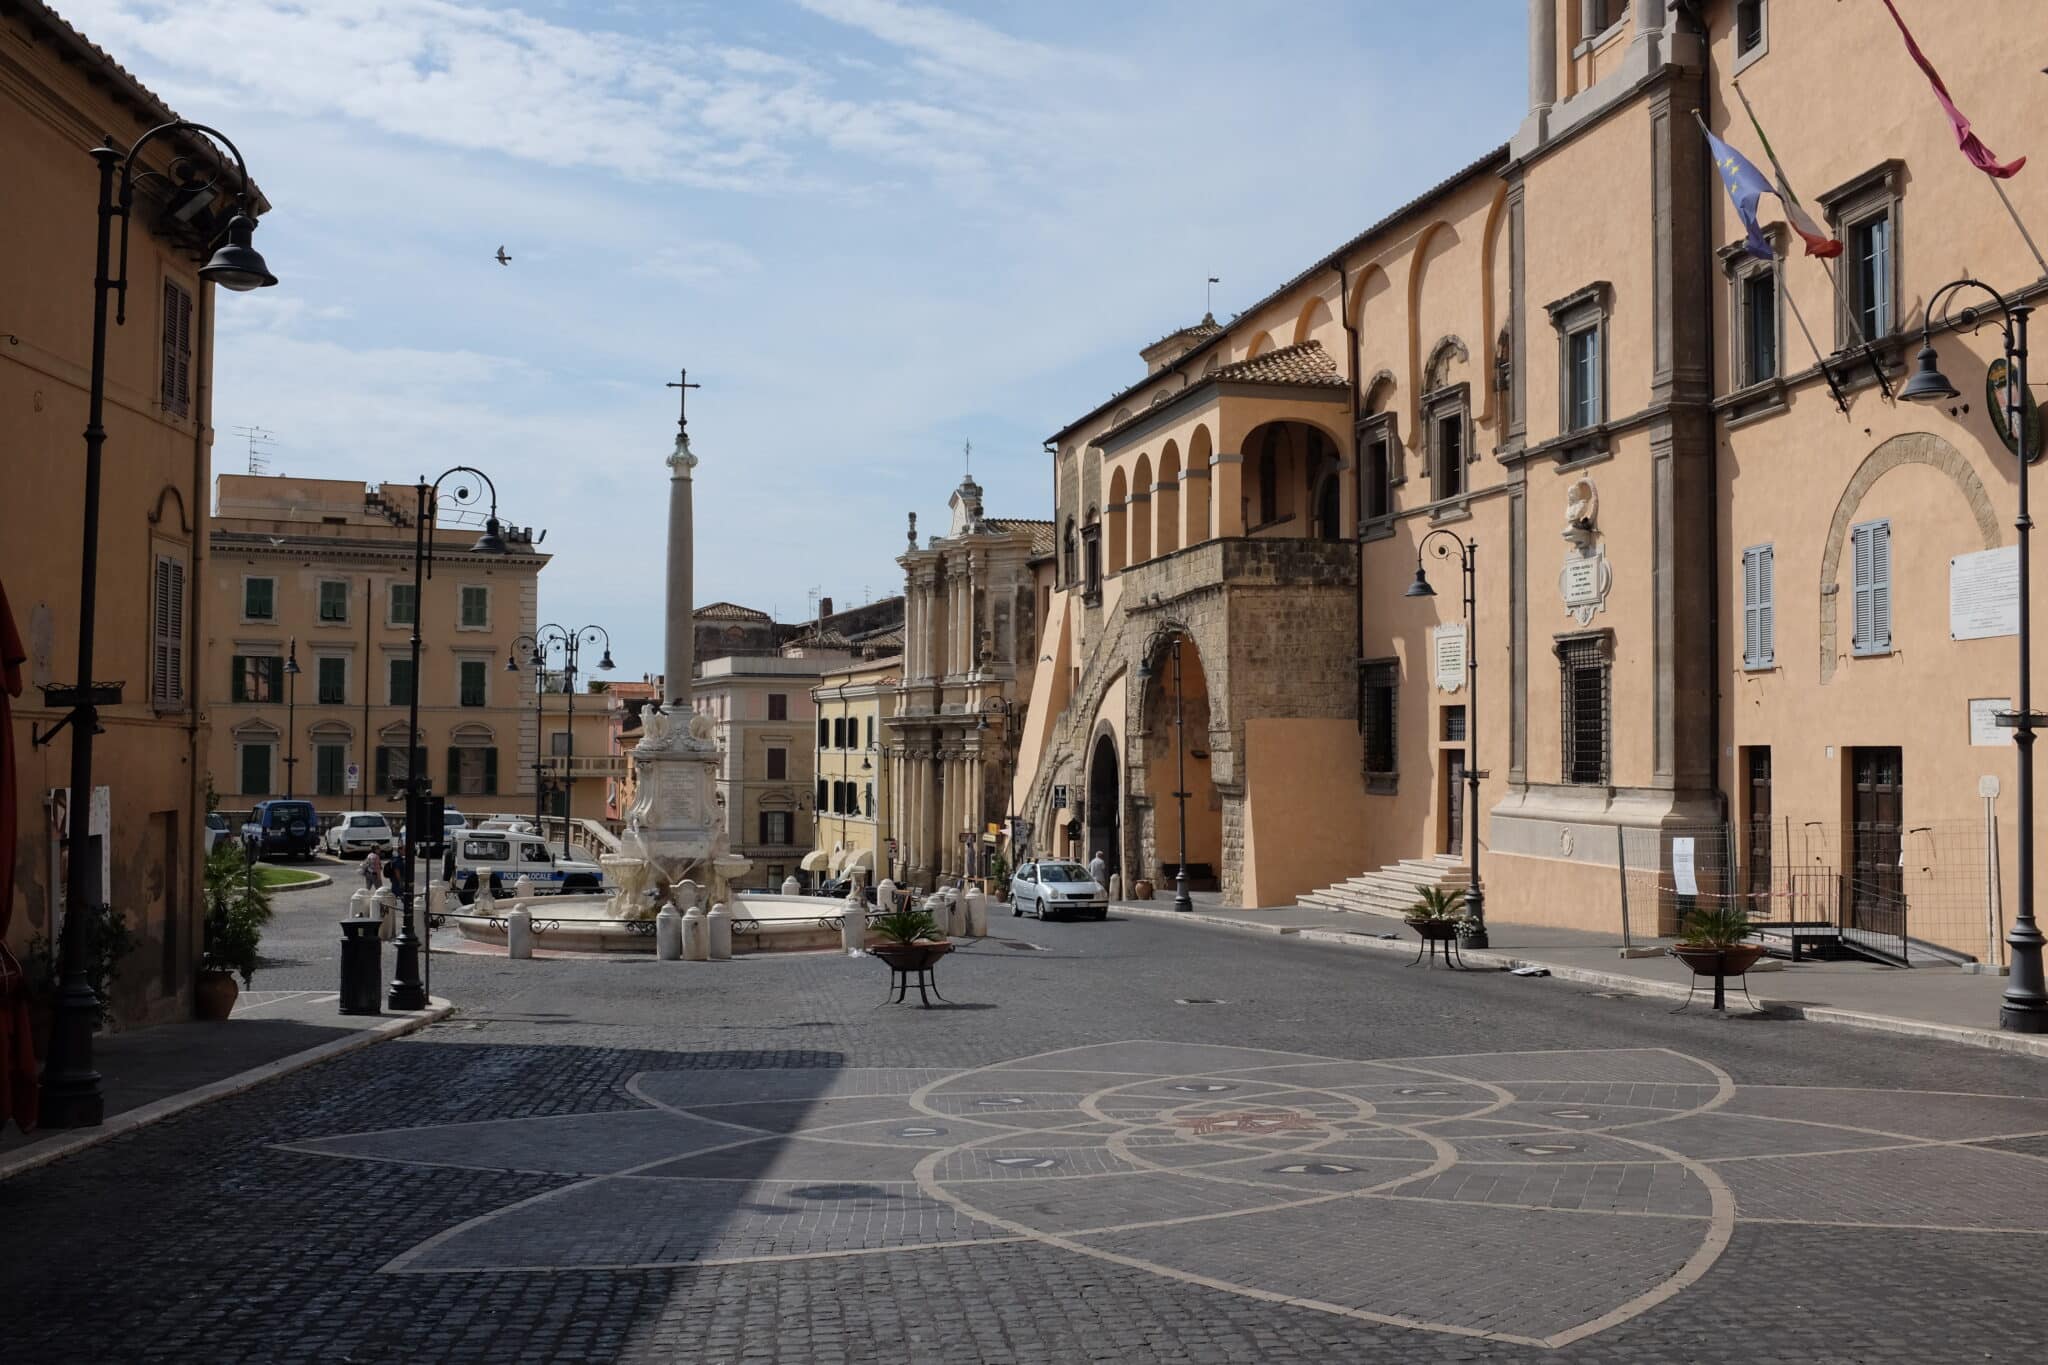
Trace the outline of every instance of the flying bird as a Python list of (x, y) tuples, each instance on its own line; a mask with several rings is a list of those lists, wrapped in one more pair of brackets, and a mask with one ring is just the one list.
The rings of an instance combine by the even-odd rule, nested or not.
[(512, 259), (506, 252), (505, 247), (501, 244), (498, 248), (495, 254), (495, 258), (501, 266), (509, 265)]

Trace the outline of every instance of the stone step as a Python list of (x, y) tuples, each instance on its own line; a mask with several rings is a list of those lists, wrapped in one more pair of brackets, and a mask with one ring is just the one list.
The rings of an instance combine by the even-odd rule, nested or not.
[(1419, 898), (1414, 895), (1372, 891), (1359, 891), (1348, 888), (1330, 888), (1316, 893), (1345, 908), (1367, 910), (1378, 913), (1403, 914), (1417, 903)]
[(1409, 869), (1422, 873), (1438, 876), (1455, 873), (1460, 876), (1466, 875), (1467, 871), (1463, 858), (1451, 858), (1447, 861), (1442, 858), (1430, 859), (1405, 859), (1394, 865), (1395, 868)]

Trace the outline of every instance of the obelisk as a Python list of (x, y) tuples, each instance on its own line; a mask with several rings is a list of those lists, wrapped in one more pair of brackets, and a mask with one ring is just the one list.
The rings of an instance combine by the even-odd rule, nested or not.
[(679, 390), (679, 421), (674, 450), (666, 462), (671, 471), (666, 578), (664, 707), (676, 716), (680, 728), (687, 734), (693, 687), (694, 658), (693, 585), (693, 471), (698, 462), (690, 448), (687, 432), (687, 393), (698, 386), (688, 382), (686, 368), (671, 386)]

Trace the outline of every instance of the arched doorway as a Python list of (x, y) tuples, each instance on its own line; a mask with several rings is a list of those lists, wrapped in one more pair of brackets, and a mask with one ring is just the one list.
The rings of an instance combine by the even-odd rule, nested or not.
[(1141, 875), (1154, 876), (1162, 887), (1171, 886), (1171, 871), (1182, 859), (1181, 792), (1185, 792), (1186, 853), (1191, 890), (1210, 890), (1220, 886), (1223, 857), (1221, 803), (1213, 781), (1210, 745), (1213, 708), (1202, 656), (1194, 640), (1184, 633), (1168, 632), (1154, 639), (1149, 649), (1149, 672), (1142, 699), (1146, 745), (1145, 785), (1153, 813), (1153, 859)]
[(1112, 874), (1121, 870), (1120, 814), (1121, 802), (1121, 779), (1115, 741), (1110, 734), (1098, 736), (1091, 752), (1088, 774), (1087, 821), (1086, 847), (1080, 851), (1084, 861), (1099, 853), (1103, 856)]
[(1330, 472), (1323, 475), (1315, 497), (1315, 533), (1317, 538), (1326, 541), (1335, 541), (1341, 538), (1340, 486), (1336, 472)]

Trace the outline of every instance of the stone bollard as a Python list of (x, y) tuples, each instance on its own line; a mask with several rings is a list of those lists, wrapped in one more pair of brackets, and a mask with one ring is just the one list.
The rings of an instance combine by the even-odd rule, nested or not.
[(897, 895), (897, 886), (893, 879), (884, 878), (877, 885), (876, 908), (880, 911), (886, 913), (894, 909)]
[(374, 903), (378, 908), (377, 912), (382, 921), (379, 931), (379, 940), (392, 941), (396, 935), (400, 904), (395, 893), (386, 887), (379, 890), (374, 897)]
[(986, 897), (978, 886), (969, 886), (963, 894), (961, 905), (961, 917), (964, 935), (975, 938), (986, 937), (988, 932)]
[(524, 901), (531, 900), (535, 894), (535, 887), (530, 875), (522, 873), (515, 882), (513, 890), (513, 898), (517, 901)]
[(1116, 901), (1123, 899), (1122, 880), (1120, 873), (1111, 873), (1107, 890), (1109, 900)]
[(682, 954), (685, 961), (700, 962), (708, 960), (708, 928), (706, 911), (700, 906), (692, 904), (682, 917)]
[(655, 919), (658, 961), (677, 961), (683, 958), (683, 915), (672, 906), (664, 906), (657, 914)]
[(789, 896), (802, 895), (802, 888), (800, 882), (793, 875), (786, 877), (781, 885), (780, 893)]
[[(866, 906), (864, 901), (851, 897), (843, 903), (842, 926), (841, 930), (842, 946), (849, 955), (856, 955), (864, 951), (867, 932)], [(883, 909), (887, 908), (886, 897), (883, 902)]]
[(522, 906), (516, 906), (507, 917), (507, 936), (509, 956), (513, 959), (532, 959), (532, 947), (531, 914)]
[(723, 903), (712, 907), (706, 916), (706, 936), (708, 960), (715, 961), (731, 960), (733, 949), (732, 916)]
[(364, 920), (376, 919), (379, 915), (375, 894), (366, 888), (359, 888), (349, 897), (349, 919)]

